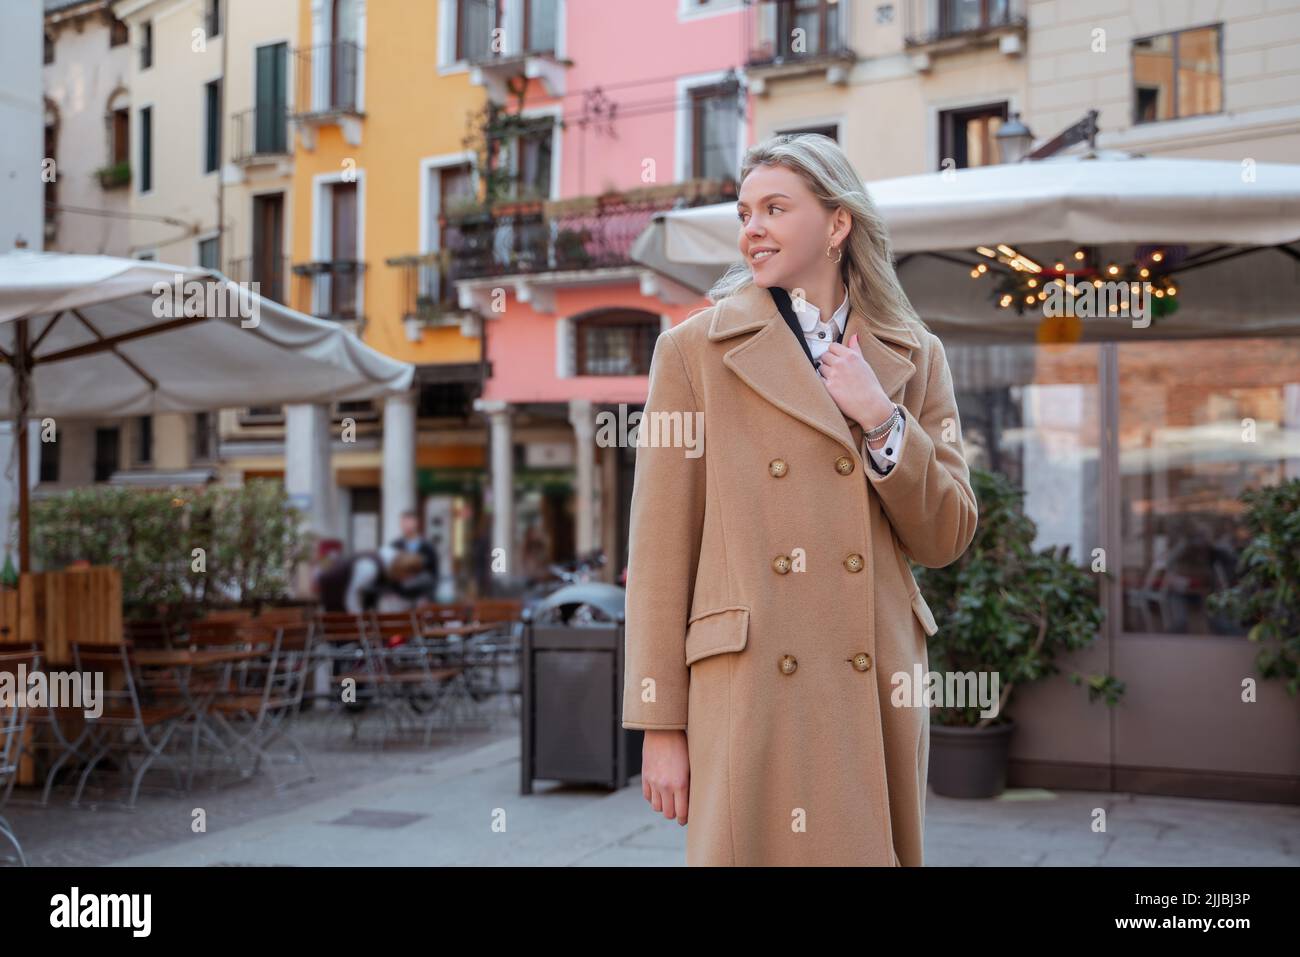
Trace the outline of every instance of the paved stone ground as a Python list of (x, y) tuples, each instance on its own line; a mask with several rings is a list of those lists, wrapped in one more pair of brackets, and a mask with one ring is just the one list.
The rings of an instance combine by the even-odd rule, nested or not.
[[(347, 725), (328, 725), (318, 714), (304, 720), (301, 735), (311, 752), (319, 780), (276, 793), (266, 776), (220, 790), (198, 786), (190, 796), (149, 795), (131, 812), (101, 802), (97, 809), (67, 807), (66, 798), (47, 809), (11, 806), (6, 813), (20, 835), (31, 862), (40, 865), (553, 865), (678, 866), (684, 863), (685, 829), (653, 813), (641, 797), (639, 777), (621, 791), (538, 782), (533, 795), (520, 796), (518, 718), (503, 710), (484, 731), (439, 734), (428, 750), (417, 741), (378, 747), (349, 743)], [(1013, 790), (992, 801), (963, 801), (930, 795), (927, 804), (926, 864), (935, 866), (1072, 865), (1126, 866), (1300, 865), (1300, 807), (1102, 793)], [(199, 806), (207, 812), (208, 833), (191, 833), (191, 811)], [(1095, 807), (1107, 809), (1107, 833), (1089, 830)]]

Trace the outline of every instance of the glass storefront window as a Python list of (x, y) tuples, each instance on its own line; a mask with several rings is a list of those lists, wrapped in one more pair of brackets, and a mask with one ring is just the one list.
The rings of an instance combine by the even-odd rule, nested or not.
[(955, 342), (944, 343), (957, 397), (966, 460), (971, 467), (1000, 472), (1025, 491), (1025, 510), (1037, 525), (1036, 547), (1069, 545), (1071, 558), (1081, 566), (1090, 562), (1091, 550), (1099, 546), (1100, 424), (1101, 416), (1098, 386), (1099, 346), (1092, 344), (1016, 344), (972, 345)]
[(1119, 462), (1122, 502), (1122, 546), (1123, 630), (1129, 633), (1242, 634), (1242, 627), (1207, 612), (1206, 597), (1236, 581), (1237, 559), (1245, 536), (1238, 497), (1244, 490), (1277, 484), (1300, 474), (1300, 339), (1247, 339), (1150, 342), (1118, 345), (1119, 415)]

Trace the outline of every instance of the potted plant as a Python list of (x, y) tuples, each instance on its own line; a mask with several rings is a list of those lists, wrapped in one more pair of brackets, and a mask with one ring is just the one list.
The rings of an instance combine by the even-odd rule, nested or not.
[(1255, 661), (1263, 678), (1283, 679), (1289, 696), (1300, 694), (1300, 478), (1277, 485), (1244, 492), (1240, 500), (1247, 506), (1243, 521), (1250, 537), (1238, 556), (1237, 582), (1208, 598), (1209, 611), (1227, 616), (1247, 627), (1247, 639), (1261, 646)]
[(102, 189), (108, 190), (123, 187), (129, 184), (131, 176), (130, 166), (126, 160), (97, 169), (94, 174), (97, 178)]
[[(936, 793), (956, 797), (994, 797), (1005, 788), (1007, 761), (1015, 723), (1008, 713), (1015, 689), (1058, 672), (1057, 656), (1086, 647), (1095, 639), (1103, 619), (1094, 573), (1073, 563), (1066, 547), (1033, 548), (1037, 526), (1023, 511), (1023, 493), (1001, 474), (972, 468), (971, 483), (979, 503), (979, 519), (975, 539), (959, 560), (943, 568), (916, 568), (916, 576), (939, 629), (928, 641), (930, 670), (944, 677), (954, 672), (988, 676), (988, 687), (997, 689), (997, 704), (986, 717), (978, 703), (932, 709), (929, 780)], [(1104, 697), (1113, 705), (1123, 691), (1123, 685), (1108, 675), (1082, 676), (1075, 673), (1070, 680), (1088, 684), (1091, 698)]]

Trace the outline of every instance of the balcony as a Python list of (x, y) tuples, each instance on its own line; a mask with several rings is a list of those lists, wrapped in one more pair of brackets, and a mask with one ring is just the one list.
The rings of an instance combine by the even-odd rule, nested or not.
[[(524, 0), (507, 4), (502, 17), (498, 21), (496, 0), (465, 0), (462, 6), (467, 21), (459, 42), (464, 46), (464, 56), (471, 68), (470, 81), (485, 88), (491, 101), (503, 103), (510, 94), (510, 83), (518, 78), (541, 80), (548, 97), (565, 96), (567, 62), (559, 56), (557, 39), (562, 31), (557, 0)], [(494, 52), (491, 41), (493, 29), (501, 29), (502, 49)]]
[(746, 60), (751, 90), (758, 95), (764, 94), (767, 80), (825, 72), (827, 83), (847, 84), (849, 70), (858, 57), (849, 43), (849, 25), (846, 21), (847, 3), (834, 0), (758, 0), (748, 6), (745, 23), (747, 53)]
[(360, 145), (363, 108), (364, 50), (354, 42), (339, 40), (328, 43), (295, 50), (295, 101), (298, 110), (293, 114), (307, 149), (315, 149), (315, 133), (321, 126), (334, 125), (339, 127), (350, 145)]
[(295, 300), (301, 308), (318, 317), (350, 325), (359, 335), (365, 324), (362, 308), (365, 262), (349, 260), (332, 260), (295, 264), (291, 269), (296, 279)]
[(424, 327), (460, 326), (466, 335), (473, 335), (472, 327), (466, 325), (466, 319), (473, 319), (458, 303), (451, 270), (451, 255), (448, 249), (428, 253), (396, 257), (385, 260), (387, 265), (400, 270), (403, 290), (403, 322), (410, 340), (419, 341)]
[(250, 108), (233, 115), (232, 161), (237, 165), (245, 167), (267, 163), (277, 163), (288, 158), (290, 154), (288, 135), (288, 109), (282, 106), (275, 108)]
[(906, 8), (905, 41), (919, 70), (929, 69), (931, 56), (940, 55), (988, 46), (997, 46), (1001, 54), (1018, 55), (1023, 52), (1026, 32), (1025, 0), (908, 0)]
[[(505, 276), (522, 277), (567, 273), (568, 281), (591, 281), (599, 271), (642, 269), (630, 256), (630, 249), (657, 213), (670, 209), (734, 201), (736, 194), (734, 181), (695, 180), (686, 182), (559, 201), (507, 201), (441, 218), (449, 281), (461, 283), (459, 303), (469, 309), (475, 300), (465, 283)], [(517, 289), (528, 285), (517, 280)]]
[(288, 286), (289, 264), (287, 257), (250, 257), (231, 259), (226, 270), (227, 277), (240, 284), (259, 283), (257, 292), (265, 298), (283, 305), (288, 305)]

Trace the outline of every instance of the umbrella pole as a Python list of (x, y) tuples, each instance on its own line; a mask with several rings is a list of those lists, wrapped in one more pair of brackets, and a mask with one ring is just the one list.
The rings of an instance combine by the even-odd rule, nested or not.
[(28, 332), (27, 319), (23, 318), (16, 321), (16, 336), (13, 371), (15, 377), (17, 396), (15, 430), (15, 440), (18, 445), (19, 475), (18, 504), (20, 573), (30, 572), (29, 501), (29, 472), (27, 430), (27, 414), (30, 384), (30, 370), (28, 352)]

